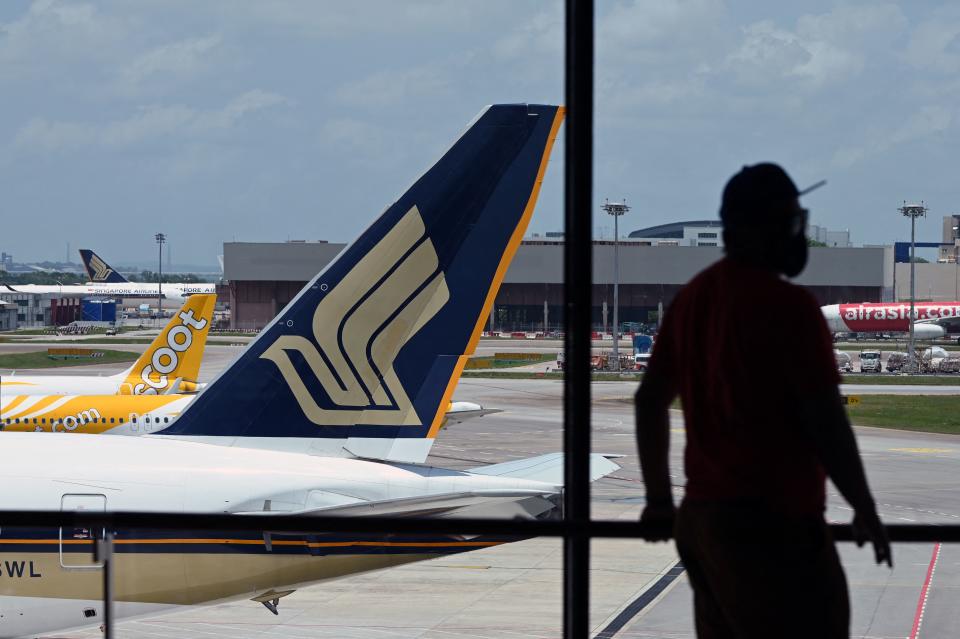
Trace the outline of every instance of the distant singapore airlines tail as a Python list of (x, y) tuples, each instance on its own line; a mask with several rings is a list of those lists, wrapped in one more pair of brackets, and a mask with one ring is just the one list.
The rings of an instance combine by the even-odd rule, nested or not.
[(80, 249), (79, 252), (85, 269), (91, 282), (96, 283), (126, 283), (130, 281), (107, 264), (102, 258), (93, 251), (89, 249)]
[(271, 440), (307, 438), (315, 450), (326, 439), (332, 448), (360, 457), (423, 462), (440, 427), (467, 358), (473, 353), (495, 296), (532, 215), (551, 149), (563, 116), (563, 108), (540, 105), (499, 105), (487, 108), (444, 156), (296, 296), (235, 362), (213, 381), (162, 434), (230, 443), (232, 438)]

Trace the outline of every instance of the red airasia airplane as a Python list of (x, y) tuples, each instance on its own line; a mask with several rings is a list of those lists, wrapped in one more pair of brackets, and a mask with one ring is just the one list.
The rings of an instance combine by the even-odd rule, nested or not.
[[(896, 302), (894, 303), (869, 303), (824, 305), (821, 309), (831, 332), (909, 333), (910, 302)], [(917, 339), (932, 339), (945, 337), (950, 326), (960, 328), (960, 302), (915, 302), (914, 321), (914, 334)]]

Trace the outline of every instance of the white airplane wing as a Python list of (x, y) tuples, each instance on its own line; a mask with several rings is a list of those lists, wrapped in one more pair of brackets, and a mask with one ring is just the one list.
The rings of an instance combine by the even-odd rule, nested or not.
[(491, 489), (410, 497), (375, 501), (367, 501), (296, 511), (250, 511), (236, 514), (244, 514), (268, 516), (280, 515), (393, 516), (432, 516), (436, 517), (465, 516), (515, 516), (519, 515), (534, 516), (555, 507), (547, 498), (557, 493), (549, 490), (513, 490)]
[[(478, 474), (498, 476), (506, 476), (539, 481), (555, 485), (562, 485), (564, 480), (563, 473), (564, 453), (553, 453), (534, 457), (471, 469), (467, 472)], [(591, 457), (590, 468), (590, 482), (595, 481), (621, 468), (610, 459), (620, 456), (593, 453)]]

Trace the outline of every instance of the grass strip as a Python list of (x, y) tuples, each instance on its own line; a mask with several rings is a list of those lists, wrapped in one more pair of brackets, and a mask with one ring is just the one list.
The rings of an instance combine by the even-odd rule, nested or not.
[[(885, 352), (906, 352), (908, 348), (906, 341), (900, 341), (889, 340), (885, 341), (838, 342), (834, 343), (834, 348), (842, 351), (853, 352), (857, 352), (865, 350), (877, 350)], [(921, 352), (931, 346), (936, 346), (948, 351), (956, 351), (960, 350), (960, 346), (954, 341), (937, 343), (921, 342), (917, 343), (917, 352)]]
[[(884, 375), (843, 375), (841, 384), (888, 385), (918, 385), (941, 386), (960, 386), (960, 376), (954, 375), (918, 375), (914, 376)], [(560, 371), (542, 372), (518, 371), (504, 371), (482, 370), (475, 371), (465, 370), (462, 376), (476, 378), (521, 379), (562, 379), (564, 374)], [(610, 372), (592, 373), (591, 378), (595, 381), (629, 381), (642, 379), (642, 374), (628, 373), (619, 374)]]
[(849, 375), (842, 375), (842, 384), (887, 385), (920, 385), (943, 386), (960, 386), (960, 376), (954, 375), (888, 375), (884, 374), (876, 375)]
[[(845, 406), (852, 424), (862, 426), (945, 434), (960, 434), (960, 396), (902, 395), (861, 395), (859, 404)], [(633, 396), (627, 396), (614, 399), (620, 403), (633, 404)], [(675, 399), (669, 408), (680, 410), (682, 406), (679, 399)]]
[[(155, 337), (104, 337), (101, 339), (61, 339), (45, 341), (40, 341), (32, 339), (18, 339), (14, 337), (0, 336), (0, 343), (58, 344), (82, 344), (94, 346), (104, 344), (116, 345), (151, 344)], [(208, 338), (207, 343), (217, 345), (244, 345), (248, 342), (237, 341), (236, 339), (225, 338), (221, 339), (212, 338)]]
[(48, 355), (46, 350), (33, 352), (4, 354), (0, 355), (0, 369), (31, 369), (69, 367), (99, 364), (131, 362), (136, 360), (140, 354), (135, 352), (100, 349), (94, 349), (98, 352), (103, 352), (103, 357), (75, 359), (51, 359)]
[(846, 406), (851, 422), (855, 425), (949, 434), (960, 434), (960, 396), (902, 395), (860, 395), (860, 404)]
[[(473, 371), (465, 370), (461, 376), (465, 378), (515, 379), (550, 379), (563, 380), (563, 373), (558, 371), (545, 372), (513, 371)], [(591, 381), (638, 381), (642, 376), (633, 374), (622, 374), (601, 372), (591, 374)]]

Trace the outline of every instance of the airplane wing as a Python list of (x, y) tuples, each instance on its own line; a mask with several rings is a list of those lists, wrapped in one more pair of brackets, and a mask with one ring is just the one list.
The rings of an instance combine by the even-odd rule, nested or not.
[(346, 516), (453, 517), (518, 517), (534, 517), (556, 506), (547, 498), (558, 494), (552, 491), (526, 490), (502, 490), (498, 489), (428, 495), (376, 501), (368, 501), (296, 511), (251, 511), (236, 513), (265, 516), (278, 515), (342, 515)]
[[(564, 458), (563, 453), (553, 453), (540, 456), (470, 469), (468, 472), (485, 475), (506, 476), (540, 481), (556, 485), (562, 485), (564, 480), (563, 469)], [(590, 482), (595, 481), (621, 468), (610, 459), (620, 456), (594, 453), (590, 457)]]
[[(553, 453), (535, 457), (475, 468), (467, 471), (474, 474), (541, 481), (545, 483), (545, 490), (523, 489), (477, 489), (470, 491), (427, 495), (375, 501), (359, 501), (296, 511), (245, 511), (239, 514), (274, 515), (278, 514), (374, 516), (495, 517), (535, 517), (556, 507), (555, 499), (560, 495), (559, 490), (552, 488), (563, 486), (563, 453)], [(593, 453), (591, 457), (590, 482), (621, 469), (612, 459), (620, 456)]]

